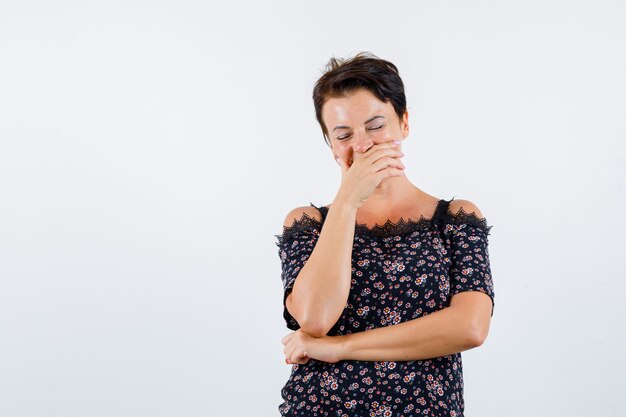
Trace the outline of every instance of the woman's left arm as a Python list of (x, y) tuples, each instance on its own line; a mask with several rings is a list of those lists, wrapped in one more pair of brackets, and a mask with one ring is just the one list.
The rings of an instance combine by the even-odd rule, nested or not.
[(487, 237), (490, 228), (478, 207), (468, 200), (456, 200), (450, 203), (453, 221), (449, 228), (451, 243), (452, 268), (450, 272), (452, 293), (449, 306), (424, 316), (395, 325), (377, 328), (367, 331), (341, 336), (337, 340), (342, 359), (370, 361), (419, 360), (448, 355), (468, 350), (481, 345), (487, 337), (493, 309), (493, 285), (488, 254)]
[(489, 296), (479, 291), (468, 291), (453, 295), (450, 306), (427, 315), (395, 325), (377, 328), (362, 332), (333, 337), (340, 360), (385, 361), (402, 361), (419, 360), (448, 355), (471, 349), (481, 345), (487, 337), (491, 318), (492, 302)]
[(479, 291), (466, 291), (452, 295), (450, 306), (427, 315), (395, 325), (387, 326), (347, 335), (315, 337), (308, 334), (300, 329), (282, 338), (287, 364), (306, 364), (311, 358), (326, 362), (334, 363), (343, 360), (380, 361), (402, 361), (421, 360), (453, 354), (479, 346), (483, 343), (488, 334), (492, 308), (492, 301), (488, 295)]

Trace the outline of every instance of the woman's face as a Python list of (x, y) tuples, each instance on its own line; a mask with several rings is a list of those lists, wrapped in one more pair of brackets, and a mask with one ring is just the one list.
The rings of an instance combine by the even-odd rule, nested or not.
[(409, 132), (407, 111), (400, 121), (391, 103), (381, 101), (367, 89), (361, 88), (352, 91), (341, 97), (328, 99), (322, 107), (322, 118), (327, 128), (333, 156), (338, 157), (345, 161), (349, 166), (372, 146), (376, 144), (398, 140), (402, 140), (407, 137)]

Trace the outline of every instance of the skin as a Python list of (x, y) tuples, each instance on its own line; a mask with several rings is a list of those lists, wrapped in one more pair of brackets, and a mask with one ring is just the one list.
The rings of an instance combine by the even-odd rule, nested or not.
[[(345, 194), (345, 201), (351, 201), (357, 208), (357, 222), (372, 227), (389, 219), (395, 222), (400, 218), (418, 219), (422, 213), (426, 218), (431, 215), (439, 199), (424, 192), (410, 182), (404, 171), (400, 146), (392, 144), (394, 140), (405, 141), (409, 134), (408, 111), (400, 119), (390, 103), (381, 101), (366, 89), (358, 89), (343, 96), (328, 99), (322, 110), (322, 117), (329, 133), (330, 149), (342, 171), (342, 189), (351, 191)], [(450, 301), (450, 306), (425, 316), (394, 325), (341, 336), (314, 336), (300, 329), (285, 336), (282, 340), (286, 364), (304, 364), (312, 359), (333, 363), (342, 360), (385, 361), (420, 360), (457, 353), (482, 345), (488, 334), (491, 317), (491, 300), (488, 295), (478, 291), (455, 294)], [(365, 168), (353, 162), (365, 157), (376, 159), (381, 168), (394, 167), (402, 172), (386, 177), (377, 185), (373, 186), (361, 178)], [(477, 206), (466, 200), (453, 200), (449, 208), (454, 214), (462, 208), (468, 213), (475, 212), (478, 217), (483, 217)]]

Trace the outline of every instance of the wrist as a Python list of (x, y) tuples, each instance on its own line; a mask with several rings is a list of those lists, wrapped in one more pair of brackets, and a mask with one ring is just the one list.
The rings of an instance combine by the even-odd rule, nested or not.
[(339, 360), (348, 360), (350, 356), (349, 353), (349, 346), (348, 342), (349, 338), (349, 335), (342, 335), (340, 336), (334, 336), (334, 340), (336, 347), (336, 353)]
[(346, 214), (354, 214), (355, 216), (358, 209), (355, 205), (350, 203), (351, 199), (340, 193), (338, 193), (333, 201), (332, 201), (330, 209), (332, 210), (344, 212), (342, 213)]

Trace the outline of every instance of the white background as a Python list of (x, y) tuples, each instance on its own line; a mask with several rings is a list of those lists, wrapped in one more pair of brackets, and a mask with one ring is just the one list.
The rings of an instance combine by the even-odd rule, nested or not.
[(478, 205), (491, 226), (490, 253), (497, 302), (489, 336), (484, 346), (463, 353), (467, 417), (623, 415), (624, 335), (624, 205), (626, 198), (626, 5), (620, 1), (584, 1), (259, 2), (154, 1), (46, 2), (0, 0), (0, 415), (4, 417), (279, 416), (280, 390), (289, 375), (280, 340), (289, 331), (283, 322), (279, 256), (273, 235), (281, 232), (284, 215), (295, 206), (331, 203), (341, 176), (316, 122), (310, 92), (328, 59), (368, 51), (397, 64), (406, 86), (412, 132), (403, 146), (408, 177), (421, 189), (440, 198), (468, 199)]

